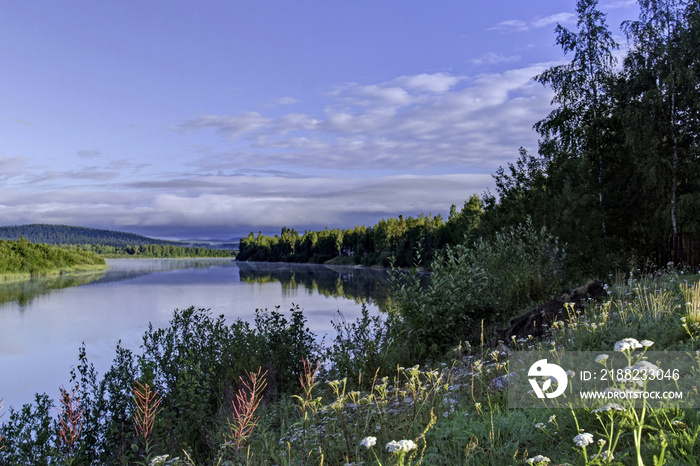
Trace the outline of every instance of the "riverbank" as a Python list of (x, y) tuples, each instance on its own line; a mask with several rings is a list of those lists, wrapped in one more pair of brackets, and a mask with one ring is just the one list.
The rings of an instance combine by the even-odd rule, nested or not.
[[(144, 335), (143, 355), (118, 347), (112, 368), (99, 380), (83, 355), (77, 374), (90, 382), (67, 394), (64, 405), (40, 396), (20, 416), (3, 418), (0, 462), (18, 463), (30, 453), (46, 462), (56, 459), (110, 464), (116, 458), (124, 463), (187, 465), (242, 464), (411, 464), (452, 465), (510, 464), (651, 464), (662, 455), (667, 459), (657, 464), (692, 464), (700, 449), (692, 433), (698, 431), (700, 419), (686, 396), (671, 410), (644, 400), (600, 400), (599, 406), (521, 408), (509, 406), (511, 376), (509, 361), (515, 352), (533, 352), (539, 359), (553, 356), (551, 349), (596, 355), (604, 351), (606, 364), (627, 364), (627, 356), (639, 362), (648, 350), (668, 361), (678, 352), (694, 356), (700, 337), (696, 323), (700, 309), (699, 276), (673, 272), (651, 277), (620, 279), (606, 284), (607, 296), (597, 301), (581, 300), (578, 311), (550, 326), (546, 335), (511, 338), (495, 347), (461, 344), (438, 359), (397, 364), (380, 340), (391, 325), (365, 314), (355, 322), (346, 322), (325, 352), (315, 346), (301, 311), (293, 308), (289, 313), (258, 311), (255, 325), (228, 324), (205, 309), (176, 310), (168, 326), (150, 328)], [(95, 436), (76, 435), (72, 450), (62, 454), (58, 441), (34, 440), (30, 433), (33, 426), (44, 425), (45, 438), (60, 439), (60, 426), (50, 418), (57, 411), (64, 419), (73, 402), (86, 404), (73, 419)], [(131, 412), (148, 413), (149, 431), (135, 429)], [(113, 400), (113, 410), (92, 409), (105, 399)], [(143, 373), (136, 360), (149, 361), (148, 373)], [(235, 392), (225, 385), (236, 379), (242, 385)], [(325, 369), (308, 362), (329, 360)], [(169, 350), (187, 345), (187, 353)], [(240, 406), (246, 406), (248, 417), (243, 417)], [(673, 380), (660, 381), (675, 388)], [(158, 380), (175, 380), (169, 386)]]
[(26, 272), (22, 273), (0, 273), (0, 285), (24, 281), (37, 277), (44, 277), (57, 276), (67, 274), (76, 274), (91, 273), (103, 271), (108, 268), (107, 264), (101, 265), (94, 265), (84, 264), (82, 265), (56, 269), (34, 274)]
[(18, 241), (6, 240), (0, 240), (0, 284), (25, 280), (38, 276), (59, 275), (65, 273), (102, 271), (107, 268), (106, 261), (95, 253), (76, 248), (68, 249), (41, 243), (34, 244), (21, 237)]

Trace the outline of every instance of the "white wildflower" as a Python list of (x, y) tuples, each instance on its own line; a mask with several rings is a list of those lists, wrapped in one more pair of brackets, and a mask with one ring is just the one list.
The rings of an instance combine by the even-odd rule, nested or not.
[(154, 466), (164, 464), (166, 464), (166, 462), (169, 457), (169, 455), (163, 455), (153, 458), (149, 464), (149, 466)]
[(637, 370), (642, 371), (648, 373), (658, 373), (660, 370), (660, 368), (654, 364), (644, 360), (636, 363), (632, 368), (632, 370)]
[(647, 340), (643, 340), (639, 343), (644, 347), (651, 347), (654, 343), (653, 341)]
[(555, 422), (556, 418), (556, 415), (552, 414), (554, 415), (551, 415), (548, 421), (548, 423), (552, 423)]
[(406, 452), (416, 449), (417, 445), (411, 440), (404, 440), (396, 441), (392, 440), (391, 442), (387, 443), (386, 448), (390, 453), (399, 452), (403, 451)]
[(642, 348), (642, 346), (636, 339), (632, 338), (626, 338), (615, 343), (614, 350), (621, 352), (627, 351), (631, 351), (635, 349)]
[(392, 453), (401, 449), (400, 445), (396, 441), (392, 440), (391, 442), (387, 443), (386, 448), (390, 453)]
[(398, 442), (401, 447), (402, 450), (407, 452), (412, 450), (417, 449), (417, 444), (412, 440), (401, 440)]
[(376, 445), (377, 438), (373, 436), (369, 436), (365, 438), (361, 441), (360, 445), (366, 447), (364, 448), (368, 449), (371, 447)]
[(538, 455), (530, 459), (526, 460), (526, 464), (550, 463), (552, 461), (547, 457), (542, 455)]
[(576, 445), (580, 447), (585, 447), (593, 443), (593, 435), (589, 433), (583, 433), (576, 436), (575, 436), (573, 440)]
[(600, 408), (593, 410), (592, 409), (592, 413), (602, 412), (615, 411), (624, 411), (623, 407), (616, 403), (610, 403), (605, 405)]
[(601, 354), (596, 357), (595, 362), (600, 363), (604, 363), (609, 357), (609, 355), (607, 354)]
[(541, 429), (545, 427), (544, 423), (539, 422), (541, 423), (536, 423), (535, 426), (537, 428), (541, 428)]

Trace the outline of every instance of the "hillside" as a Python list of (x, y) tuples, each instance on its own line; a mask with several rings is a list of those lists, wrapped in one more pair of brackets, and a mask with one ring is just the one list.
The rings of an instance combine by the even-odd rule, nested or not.
[(103, 270), (107, 267), (106, 262), (95, 253), (79, 249), (69, 249), (43, 244), (34, 244), (23, 238), (16, 241), (10, 241), (0, 240), (0, 282), (4, 282), (27, 279), (33, 276), (58, 274), (66, 272)]
[(39, 224), (30, 224), (28, 225), (20, 225), (0, 227), (0, 239), (17, 241), (22, 237), (33, 243), (83, 245), (87, 244), (94, 245), (112, 246), (122, 248), (129, 246), (158, 245), (166, 245), (181, 246), (182, 244), (177, 242), (151, 238), (135, 234), (110, 230), (61, 225)]

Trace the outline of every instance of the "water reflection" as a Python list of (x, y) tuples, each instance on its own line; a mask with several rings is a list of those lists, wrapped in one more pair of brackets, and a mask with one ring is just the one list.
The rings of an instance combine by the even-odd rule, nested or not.
[[(68, 273), (47, 277), (36, 277), (29, 280), (4, 284), (0, 284), (0, 306), (7, 303), (17, 303), (20, 309), (26, 308), (35, 298), (65, 288), (91, 284), (103, 284), (136, 279), (149, 275), (188, 269), (218, 268), (222, 267), (238, 269), (240, 281), (260, 285), (278, 282), (281, 284), (283, 297), (294, 297), (300, 289), (326, 297), (351, 299), (358, 304), (371, 302), (383, 310), (388, 300), (388, 273), (381, 269), (309, 264), (268, 263), (252, 262), (235, 262), (228, 258), (205, 258), (203, 259), (117, 259), (107, 260), (109, 268), (105, 271), (85, 273)], [(202, 280), (220, 281), (223, 276), (203, 275)]]
[(76, 273), (67, 273), (59, 275), (43, 277), (37, 277), (27, 280), (0, 284), (0, 305), (8, 303), (17, 303), (20, 309), (23, 310), (37, 297), (65, 288), (78, 286), (99, 280), (105, 275), (105, 271), (98, 272)]
[(308, 264), (263, 263), (256, 262), (237, 262), (241, 280), (250, 283), (264, 284), (274, 282), (281, 282), (284, 297), (294, 296), (299, 288), (328, 297), (352, 299), (358, 304), (369, 302), (377, 305), (380, 309), (384, 309), (389, 297), (388, 274), (385, 269), (363, 268), (357, 268), (349, 266), (340, 266)]

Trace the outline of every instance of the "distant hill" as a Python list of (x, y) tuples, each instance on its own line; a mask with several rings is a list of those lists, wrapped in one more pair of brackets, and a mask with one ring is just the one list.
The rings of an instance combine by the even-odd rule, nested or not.
[(17, 241), (21, 236), (33, 243), (82, 245), (86, 244), (93, 245), (113, 246), (119, 248), (130, 246), (157, 245), (183, 246), (183, 243), (172, 241), (156, 239), (130, 233), (108, 230), (62, 225), (39, 224), (8, 226), (0, 227), (0, 239)]

